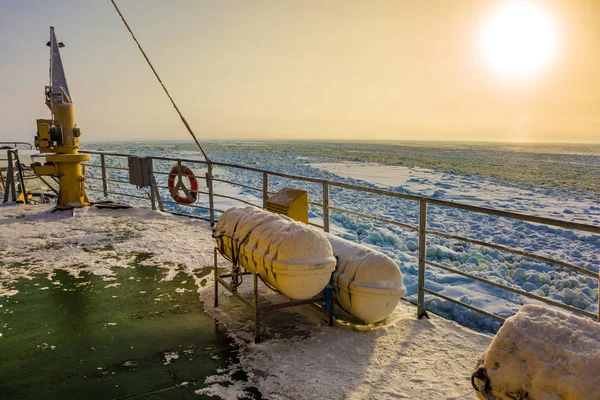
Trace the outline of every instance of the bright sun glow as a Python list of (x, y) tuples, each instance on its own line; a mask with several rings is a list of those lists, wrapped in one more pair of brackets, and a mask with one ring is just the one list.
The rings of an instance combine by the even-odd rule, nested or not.
[(527, 78), (533, 76), (551, 61), (556, 51), (557, 41), (557, 33), (553, 22), (547, 13), (541, 8), (533, 3), (525, 1), (519, 1), (503, 5), (490, 16), (483, 27), (482, 44), (483, 56), (493, 69), (506, 76), (517, 78)]

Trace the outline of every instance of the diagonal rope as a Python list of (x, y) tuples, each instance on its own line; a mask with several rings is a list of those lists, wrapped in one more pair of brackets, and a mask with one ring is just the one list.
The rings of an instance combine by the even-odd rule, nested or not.
[(184, 125), (198, 146), (210, 167), (212, 164), (212, 162), (205, 151), (193, 132), (191, 128), (177, 106), (155, 69), (148, 57), (135, 36), (125, 18), (119, 9), (115, 1), (116, 0), (111, 0), (112, 3), (115, 9), (121, 18), (123, 22), (151, 69), (164, 90), (170, 101), (180, 117)]

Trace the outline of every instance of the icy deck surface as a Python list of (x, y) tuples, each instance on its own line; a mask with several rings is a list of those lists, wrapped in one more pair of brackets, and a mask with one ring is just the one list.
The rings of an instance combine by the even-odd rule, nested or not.
[[(196, 291), (207, 312), (225, 324), (236, 344), (237, 357), (196, 384), (194, 396), (215, 395), (225, 398), (248, 398), (257, 387), (265, 398), (281, 399), (328, 398), (334, 399), (351, 398), (453, 398), (457, 399), (476, 398), (468, 380), (478, 357), (491, 341), (491, 337), (473, 332), (454, 323), (434, 316), (431, 320), (416, 320), (416, 308), (403, 301), (386, 322), (377, 326), (359, 327), (343, 323), (329, 328), (314, 309), (304, 307), (272, 313), (265, 317), (264, 343), (257, 345), (252, 343), (253, 324), (250, 311), (237, 300), (222, 294), (220, 308), (212, 309), (212, 275), (206, 269), (212, 262), (213, 241), (207, 223), (143, 209), (113, 210), (82, 209), (64, 213), (50, 213), (47, 206), (0, 206), (0, 305), (0, 347), (10, 345), (17, 322), (10, 322), (6, 305), (23, 295), (26, 281), (28, 293), (49, 293), (69, 277), (96, 281), (99, 291), (113, 299), (110, 291), (124, 289), (119, 276), (125, 268), (135, 269), (136, 273), (160, 273), (160, 282), (170, 282), (170, 301), (190, 289)], [(156, 352), (156, 369), (189, 361), (177, 350), (177, 357), (167, 357), (165, 351)], [(57, 357), (63, 352), (75, 351), (63, 340), (64, 348), (38, 337), (39, 344)], [(11, 354), (8, 358), (0, 357), (0, 366), (24, 367), (20, 360), (25, 354)], [(119, 323), (106, 316), (97, 329), (119, 329)], [(109, 371), (118, 374), (126, 368), (133, 383), (141, 376), (129, 370), (124, 358), (120, 367)], [(281, 301), (279, 295), (263, 291), (262, 301)], [(149, 307), (163, 308), (161, 297), (154, 297)], [(199, 338), (210, 328), (198, 323)], [(169, 348), (178, 349), (187, 343), (169, 343)], [(173, 385), (180, 384), (179, 379), (171, 379)], [(250, 290), (249, 281), (241, 289)], [(97, 380), (90, 380), (89, 385), (99, 384)], [(88, 311), (84, 308), (79, 312), (85, 316)]]

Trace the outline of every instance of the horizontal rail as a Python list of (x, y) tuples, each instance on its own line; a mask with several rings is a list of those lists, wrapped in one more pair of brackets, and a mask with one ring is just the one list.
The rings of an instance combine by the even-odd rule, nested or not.
[(118, 195), (127, 197), (131, 197), (140, 199), (144, 200), (148, 200), (151, 198), (140, 196), (127, 194), (119, 192), (107, 191), (108, 194)]
[(319, 225), (314, 223), (308, 222), (308, 226), (309, 225), (322, 229), (323, 229), (323, 226)]
[[(167, 175), (168, 176), (172, 174), (169, 172), (155, 171), (151, 171), (155, 174), (163, 175)], [(201, 179), (206, 180), (206, 177), (202, 175), (198, 175), (194, 176), (198, 179)], [(185, 177), (186, 175), (182, 173), (181, 177)]]
[(488, 312), (484, 310), (465, 303), (447, 296), (435, 291), (431, 290), (427, 288), (423, 288), (423, 291), (432, 295), (451, 302), (457, 304), (461, 306), (480, 313), (498, 321), (502, 323), (505, 321), (505, 318), (496, 315)]
[(479, 213), (503, 217), (520, 220), (528, 222), (553, 226), (569, 229), (577, 230), (600, 234), (600, 226), (591, 225), (587, 224), (561, 220), (545, 217), (533, 216), (507, 211), (488, 208), (434, 199), (426, 198), (426, 201), (431, 204), (464, 210)]
[[(144, 200), (148, 200), (151, 198), (147, 197), (140, 196), (128, 194), (117, 192), (108, 191), (105, 193), (116, 195), (128, 197), (136, 198)], [(88, 188), (90, 187), (86, 188), (86, 191), (90, 191), (103, 193), (103, 190), (92, 188)]]
[[(253, 206), (261, 208), (263, 207), (257, 206), (257, 205), (247, 201), (237, 198), (231, 196), (214, 193), (213, 192), (213, 196), (218, 197), (225, 198), (244, 203)], [(209, 192), (200, 191), (188, 190), (191, 193), (209, 195)], [(168, 186), (162, 185), (154, 185), (159, 188), (170, 189)]]
[(466, 242), (507, 252), (542, 261), (548, 263), (557, 265), (561, 267), (573, 270), (585, 275), (595, 278), (598, 278), (598, 273), (558, 260), (548, 257), (512, 248), (483, 241), (452, 234), (448, 234), (443, 232), (431, 230), (427, 230), (426, 233), (447, 238)]
[(103, 181), (118, 183), (128, 184), (132, 184), (128, 181), (125, 181), (116, 179), (108, 178), (105, 179), (101, 177), (86, 176), (86, 179), (98, 180)]
[[(193, 204), (182, 204), (172, 201), (166, 200), (162, 200), (163, 203), (172, 204), (180, 206), (190, 207), (193, 208), (197, 208), (207, 210), (211, 211), (209, 207), (195, 205)], [(223, 213), (224, 211), (216, 209), (214, 209), (214, 211)]]
[(597, 315), (575, 307), (540, 296), (518, 289), (517, 289), (488, 280), (466, 272), (437, 263), (425, 260), (425, 263), (428, 265), (475, 280), (502, 289), (545, 303), (573, 312), (577, 313), (596, 319)]
[[(262, 173), (289, 179), (322, 184), (326, 183), (332, 186), (365, 192), (414, 201), (425, 201), (430, 204), (454, 208), (474, 212), (509, 218), (535, 223), (544, 224), (548, 225), (600, 234), (600, 226), (593, 225), (561, 220), (544, 217), (532, 216), (509, 211), (500, 210), (436, 199), (429, 197), (408, 194), (379, 189), (316, 178), (305, 177), (271, 171), (252, 167), (233, 164), (217, 162), (213, 162), (213, 166), (218, 166)], [(165, 157), (151, 157), (154, 159), (160, 160), (188, 162), (207, 164), (206, 161), (187, 159), (176, 159)], [(127, 155), (100, 152), (86, 151), (82, 151), (82, 153), (93, 154), (118, 155), (116, 156), (127, 157)]]
[(416, 231), (420, 230), (417, 226), (409, 225), (411, 224), (406, 224), (395, 221), (373, 216), (355, 211), (350, 210), (342, 208), (330, 206), (329, 210), (343, 212), (359, 216), (365, 218), (371, 219), (387, 223)]
[(423, 200), (430, 204), (450, 207), (480, 213), (487, 214), (548, 225), (600, 234), (600, 226), (585, 224), (543, 217), (530, 216), (518, 213), (470, 205), (435, 199), (423, 196), (411, 195), (401, 193), (338, 182), (292, 175), (268, 171), (251, 167), (239, 166), (217, 162), (212, 164), (216, 165), (242, 169), (258, 172), (266, 172), (271, 175), (292, 179), (316, 183), (326, 183), (332, 186), (355, 190), (415, 201), (419, 201)]
[[(29, 150), (32, 150), (33, 149), (33, 145), (32, 144), (28, 142), (2, 141), (1, 143), (0, 141), (0, 146), (14, 145), (14, 147), (17, 147), (17, 145), (22, 145), (27, 146)], [(3, 150), (8, 150), (6, 149), (0, 149)]]
[[(176, 158), (157, 156), (152, 156), (150, 157), (156, 160), (168, 161), (185, 163), (195, 163), (207, 165), (208, 163), (204, 160), (187, 159), (181, 158)], [(213, 165), (215, 164), (213, 161)]]
[(129, 171), (129, 168), (121, 167), (109, 166), (107, 165), (103, 167), (104, 166), (93, 164), (80, 164), (86, 167), (101, 168), (118, 170)]
[(262, 209), (262, 206), (237, 198), (230, 196), (214, 193), (213, 192), (213, 196), (223, 198), (225, 198), (237, 201)]
[(239, 183), (237, 182), (225, 180), (223, 179), (213, 178), (212, 180), (217, 182), (221, 182), (239, 186), (247, 189), (256, 191), (262, 193), (262, 189), (257, 188)]
[(80, 150), (79, 149), (79, 153), (95, 155), (115, 156), (116, 157), (126, 157), (135, 156), (132, 154), (112, 153), (113, 152), (96, 151)]
[[(202, 194), (207, 195), (210, 193), (202, 191), (197, 191), (189, 189), (188, 192), (194, 194)], [(170, 192), (171, 188), (169, 186), (161, 185), (154, 185), (155, 187), (160, 188), (168, 189)]]

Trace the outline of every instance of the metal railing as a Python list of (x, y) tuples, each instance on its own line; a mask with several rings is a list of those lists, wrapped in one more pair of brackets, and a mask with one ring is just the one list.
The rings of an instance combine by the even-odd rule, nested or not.
[[(428, 206), (439, 206), (474, 213), (488, 215), (582, 232), (600, 234), (600, 226), (524, 214), (453, 202), (433, 198), (340, 182), (276, 172), (242, 165), (214, 162), (210, 165), (200, 160), (164, 157), (150, 157), (155, 167), (157, 162), (186, 163), (204, 166), (207, 170), (206, 176), (198, 178), (205, 180), (208, 190), (196, 192), (209, 196), (209, 206), (203, 206), (191, 204), (184, 207), (200, 208), (209, 212), (208, 219), (213, 225), (216, 221), (215, 214), (224, 212), (214, 208), (214, 197), (229, 199), (265, 209), (267, 200), (273, 192), (269, 191), (270, 177), (276, 177), (301, 182), (320, 185), (322, 203), (310, 201), (310, 205), (321, 209), (322, 225), (309, 223), (329, 233), (332, 211), (348, 214), (412, 231), (417, 233), (418, 267), (417, 313), (419, 318), (426, 316), (425, 301), (425, 294), (431, 295), (485, 315), (503, 323), (505, 318), (435, 291), (426, 286), (426, 272), (428, 267), (459, 275), (524, 297), (595, 319), (600, 320), (600, 305), (598, 315), (580, 308), (504, 284), (427, 259), (427, 240), (430, 236), (439, 237), (467, 243), (533, 259), (597, 279), (599, 273), (557, 259), (511, 247), (488, 242), (428, 228)], [(333, 188), (345, 189), (413, 202), (418, 210), (418, 224), (411, 224), (331, 205), (330, 190)], [(102, 192), (106, 197), (110, 194), (149, 200), (155, 210), (155, 200), (152, 195), (140, 196), (108, 190), (109, 183), (129, 184), (130, 182), (107, 177), (107, 170), (128, 171), (128, 168), (107, 164), (107, 157), (130, 157), (125, 154), (91, 151), (81, 152), (100, 157), (100, 164), (87, 164), (87, 168), (101, 168), (101, 177), (94, 178), (102, 181), (102, 190), (92, 189)], [(214, 168), (219, 168), (254, 172), (262, 177), (262, 187), (257, 187), (230, 180), (214, 177)], [(213, 182), (229, 184), (260, 193), (262, 205), (214, 191)], [(156, 170), (152, 168), (153, 175), (169, 175), (169, 172)], [(164, 185), (156, 184), (152, 189), (169, 189)], [(180, 205), (172, 201), (162, 200), (167, 204)], [(176, 210), (167, 210), (175, 214), (182, 214)]]
[(27, 150), (31, 150), (33, 149), (33, 145), (32, 144), (28, 142), (8, 141), (0, 141), (0, 149), (6, 149), (6, 147), (17, 148), (23, 147)]
[[(47, 203), (51, 201), (51, 192), (58, 194), (55, 188), (42, 177), (36, 176), (31, 166), (22, 163), (19, 153), (19, 147), (24, 147), (28, 150), (32, 150), (32, 144), (25, 142), (0, 142), (0, 192), (3, 192), (3, 201), (7, 202), (10, 197), (15, 202), (18, 197), (25, 203)], [(31, 162), (41, 155), (27, 154), (25, 159), (29, 158)], [(50, 192), (44, 189), (43, 184)], [(37, 188), (33, 187), (37, 182)]]

